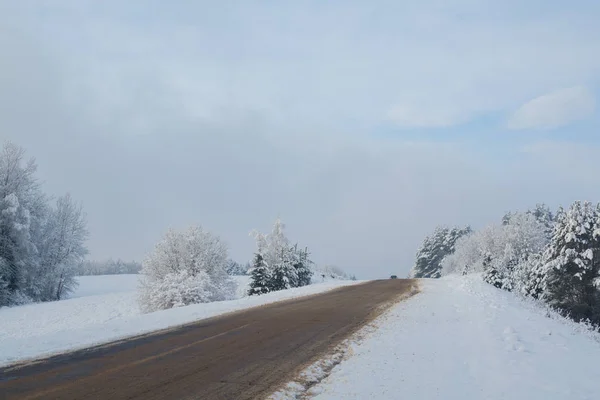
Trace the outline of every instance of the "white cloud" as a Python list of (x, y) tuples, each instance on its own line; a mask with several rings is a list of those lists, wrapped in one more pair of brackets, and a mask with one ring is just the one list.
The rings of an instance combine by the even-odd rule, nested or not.
[(522, 105), (510, 118), (508, 122), (508, 128), (517, 130), (522, 129), (553, 129), (567, 125), (572, 122), (584, 119), (592, 114), (595, 110), (596, 102), (592, 93), (586, 88), (582, 86), (578, 86), (559, 90), (540, 96)]

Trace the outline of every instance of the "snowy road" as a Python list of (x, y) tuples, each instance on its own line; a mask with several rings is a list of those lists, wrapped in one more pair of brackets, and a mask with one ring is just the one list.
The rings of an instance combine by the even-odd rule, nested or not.
[(55, 357), (44, 362), (28, 364), (19, 367), (0, 369), (0, 391), (5, 399), (45, 399), (50, 398), (73, 399), (173, 399), (188, 398), (223, 399), (250, 399), (267, 394), (277, 386), (292, 378), (299, 369), (344, 339), (382, 311), (382, 305), (387, 305), (409, 290), (413, 282), (408, 280), (384, 280), (349, 286), (314, 296), (267, 305), (220, 317), (205, 320), (182, 327), (125, 341), (112, 345)]

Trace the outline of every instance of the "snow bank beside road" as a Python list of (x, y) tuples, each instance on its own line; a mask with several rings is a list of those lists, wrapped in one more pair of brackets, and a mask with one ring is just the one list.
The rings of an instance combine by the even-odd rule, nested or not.
[[(307, 394), (317, 400), (352, 399), (365, 399), (392, 400), (400, 397), (419, 399), (507, 399), (513, 400), (580, 399), (597, 399), (600, 392), (600, 381), (597, 377), (597, 364), (600, 357), (600, 345), (595, 334), (578, 332), (574, 325), (562, 320), (547, 318), (543, 310), (519, 299), (510, 293), (498, 290), (474, 277), (449, 277), (437, 280), (421, 280), (421, 293), (398, 304), (376, 321), (378, 329), (367, 328), (367, 338), (361, 343), (355, 342), (347, 352), (353, 356), (334, 367), (330, 375), (310, 389)], [(295, 398), (300, 394), (291, 390), (288, 397), (280, 396), (274, 398)]]
[[(343, 286), (360, 283), (356, 281), (335, 281), (272, 293), (255, 297), (243, 297), (237, 300), (200, 304), (146, 314), (141, 314), (137, 305), (135, 289), (137, 284), (127, 275), (114, 275), (109, 278), (105, 276), (97, 277), (83, 277), (83, 284), (71, 299), (55, 302), (34, 304), (17, 307), (0, 309), (0, 366), (28, 359), (37, 358), (70, 350), (83, 348), (132, 336), (180, 325), (234, 311), (284, 300), (315, 294)], [(236, 277), (239, 283), (239, 296), (244, 295), (248, 282), (248, 277)], [(85, 293), (96, 293), (90, 296), (84, 296)], [(132, 289), (128, 291), (124, 290), (127, 285)]]

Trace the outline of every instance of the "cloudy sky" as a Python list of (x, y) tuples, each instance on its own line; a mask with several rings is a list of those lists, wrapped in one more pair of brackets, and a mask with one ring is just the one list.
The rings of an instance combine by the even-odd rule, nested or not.
[(46, 190), (56, 195), (69, 192), (83, 203), (89, 217), (91, 257), (142, 259), (168, 227), (180, 228), (197, 223), (225, 238), (235, 260), (250, 260), (255, 245), (247, 233), (254, 228), (266, 231), (277, 215), (285, 219), (291, 239), (312, 248), (314, 261), (339, 265), (362, 278), (384, 277), (392, 273), (405, 274), (411, 266), (420, 240), (438, 224), (470, 224), (477, 227), (499, 220), (503, 212), (545, 202), (553, 207), (579, 199), (600, 200), (600, 24), (600, 3), (593, 0), (515, 0), (329, 1), (177, 1), (0, 0), (0, 139), (16, 141), (37, 159)]

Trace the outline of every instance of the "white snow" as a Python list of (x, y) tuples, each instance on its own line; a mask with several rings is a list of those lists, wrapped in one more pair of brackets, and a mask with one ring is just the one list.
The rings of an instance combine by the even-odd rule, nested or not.
[[(275, 399), (292, 399), (310, 397), (316, 400), (351, 399), (498, 399), (523, 400), (582, 399), (599, 399), (600, 393), (597, 365), (600, 355), (600, 339), (599, 335), (546, 311), (537, 304), (523, 300), (508, 292), (499, 290), (475, 277), (450, 276), (442, 279), (421, 281), (421, 293), (395, 306), (349, 341), (344, 350), (337, 349), (332, 355), (307, 369), (299, 379), (271, 397)], [(339, 364), (341, 352), (346, 358)]]
[(145, 314), (140, 313), (136, 300), (137, 275), (79, 276), (80, 286), (70, 299), (54, 302), (33, 304), (9, 308), (0, 308), (0, 366), (17, 362), (90, 346), (171, 327), (230, 312), (283, 300), (314, 294), (347, 285), (361, 283), (360, 281), (333, 281), (257, 296), (245, 296), (250, 278), (245, 276), (237, 277), (239, 299), (228, 301), (200, 304)]

